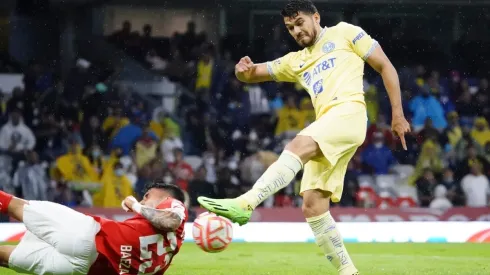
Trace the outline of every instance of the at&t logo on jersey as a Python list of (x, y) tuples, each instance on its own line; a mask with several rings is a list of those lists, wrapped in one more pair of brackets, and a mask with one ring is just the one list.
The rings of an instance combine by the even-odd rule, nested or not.
[(313, 86), (313, 91), (315, 95), (317, 95), (321, 93), (322, 91), (323, 93), (323, 79), (321, 79), (317, 81)]
[(334, 57), (335, 58), (330, 58), (322, 61), (318, 63), (314, 66), (313, 70), (308, 71), (303, 74), (303, 79), (308, 86), (310, 86), (311, 82), (322, 72), (329, 69), (333, 68), (335, 66), (335, 62), (333, 62), (337, 59)]

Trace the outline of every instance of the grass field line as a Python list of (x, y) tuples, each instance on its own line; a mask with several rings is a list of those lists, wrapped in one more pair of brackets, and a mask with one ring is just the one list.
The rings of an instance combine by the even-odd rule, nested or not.
[(353, 253), (350, 255), (357, 257), (376, 257), (391, 258), (395, 259), (400, 258), (414, 258), (433, 259), (450, 260), (463, 261), (474, 260), (478, 261), (479, 260), (483, 260), (487, 261), (490, 259), (487, 257), (482, 257), (460, 256), (451, 256), (429, 255), (418, 255), (396, 254), (377, 254), (357, 253)]

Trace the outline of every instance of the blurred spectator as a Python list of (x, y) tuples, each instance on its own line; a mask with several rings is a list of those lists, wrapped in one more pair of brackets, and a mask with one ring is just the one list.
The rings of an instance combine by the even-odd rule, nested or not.
[(442, 131), (447, 125), (445, 117), (444, 111), (440, 102), (432, 95), (428, 89), (422, 89), (422, 93), (414, 98), (410, 101), (410, 110), (412, 113), (412, 122), (414, 131), (416, 132), (420, 131), (428, 117), (433, 121), (435, 128)]
[(395, 144), (395, 140), (389, 124), (387, 123), (385, 115), (381, 114), (379, 114), (377, 118), (375, 123), (371, 123), (367, 130), (366, 136), (366, 140), (365, 144), (372, 144), (373, 142), (373, 137), (376, 132), (380, 132), (383, 134), (384, 140), (386, 145), (391, 149), (393, 148)]
[(482, 167), (483, 171), (488, 171), (490, 165), (484, 157), (480, 154), (478, 152), (475, 146), (473, 145), (468, 145), (467, 149), (466, 150), (466, 157), (461, 160), (456, 167), (456, 171), (455, 169), (457, 179), (462, 179), (465, 175), (469, 174), (472, 169), (471, 167), (476, 163), (477, 163)]
[(168, 164), (168, 167), (176, 181), (176, 184), (183, 189), (187, 191), (189, 182), (193, 177), (193, 169), (188, 163), (183, 160), (184, 155), (183, 154), (183, 150), (177, 147), (174, 151), (174, 156), (175, 162)]
[(154, 180), (161, 180), (161, 178), (159, 179), (152, 179), (152, 169), (151, 164), (153, 163), (149, 163), (138, 170), (137, 176), (137, 180), (134, 186), (135, 192), (135, 196), (136, 194), (137, 198), (141, 199), (144, 197), (145, 187), (149, 184)]
[(36, 151), (41, 154), (41, 158), (51, 161), (55, 160), (57, 156), (58, 156), (66, 152), (66, 147), (64, 143), (64, 139), (68, 133), (66, 127), (57, 121), (55, 115), (51, 113), (43, 113), (41, 117), (41, 123), (34, 129), (37, 142), (36, 143)]
[(301, 113), (297, 106), (295, 96), (289, 95), (287, 98), (286, 105), (282, 108), (278, 110), (277, 115), (277, 124), (275, 132), (275, 137), (283, 137), (287, 138), (294, 137), (298, 132), (302, 130), (304, 125), (301, 125), (302, 120), (303, 121)]
[(26, 200), (52, 200), (53, 198), (48, 197), (49, 182), (45, 167), (39, 162), (39, 158), (36, 152), (32, 151), (28, 151), (26, 155), (26, 162), (18, 168), (14, 175), (13, 180), (13, 186), (20, 189), (22, 198)]
[(423, 170), (421, 178), (419, 178), (416, 182), (417, 193), (421, 208), (422, 207), (429, 207), (430, 204), (434, 197), (434, 191), (435, 187), (438, 184), (434, 175), (430, 168), (427, 168)]
[(448, 113), (447, 118), (448, 116), (448, 126), (444, 131), (444, 132), (441, 136), (441, 143), (444, 145), (449, 144), (453, 149), (462, 137), (463, 133), (461, 128), (459, 124), (459, 117), (457, 113), (453, 111), (453, 112)]
[(188, 187), (188, 191), (191, 201), (191, 206), (199, 206), (199, 203), (197, 201), (197, 197), (201, 196), (212, 197), (216, 197), (216, 192), (215, 194), (214, 186), (210, 183), (206, 181), (206, 176), (207, 172), (204, 166), (202, 166), (197, 169), (196, 176), (193, 180), (191, 180)]
[(13, 111), (20, 111), (22, 115), (24, 111), (25, 111), (26, 107), (32, 107), (27, 105), (29, 105), (30, 104), (26, 104), (26, 97), (24, 97), (24, 91), (23, 89), (19, 87), (15, 87), (12, 91), (12, 96), (8, 99), (6, 107), (6, 112), (9, 113)]
[(422, 139), (422, 141), (424, 141), (428, 139), (432, 139), (432, 140), (436, 141), (440, 140), (440, 134), (438, 130), (434, 127), (431, 119), (429, 118), (427, 118), (423, 127), (420, 131), (419, 134)]
[(348, 166), (344, 180), (344, 186), (342, 194), (342, 199), (339, 203), (340, 206), (345, 207), (353, 207), (357, 206), (357, 195), (359, 191), (359, 183), (357, 178), (357, 174), (353, 169), (353, 165), (350, 161), (348, 165)]
[[(139, 121), (135, 121), (121, 128), (112, 140), (111, 147), (114, 148), (121, 148), (123, 155), (128, 155), (136, 142), (143, 134), (144, 129), (145, 129), (149, 126), (144, 123)], [(158, 139), (153, 132), (148, 130), (147, 135), (156, 141)]]
[(434, 209), (443, 210), (443, 211), (447, 210), (453, 206), (452, 204), (446, 196), (447, 192), (447, 190), (445, 186), (440, 184), (435, 187), (434, 194), (435, 198), (432, 201), (429, 206), (429, 208)]
[(95, 144), (100, 145), (104, 148), (106, 148), (107, 144), (105, 135), (100, 125), (100, 119), (96, 116), (91, 116), (82, 123), (81, 130), (81, 134), (85, 147), (90, 147)]
[(488, 126), (488, 123), (484, 117), (479, 117), (475, 119), (473, 130), (472, 128), (471, 132), (471, 136), (479, 145), (483, 147), (488, 142), (490, 142), (490, 130)]
[(134, 192), (130, 182), (124, 173), (123, 165), (119, 162), (111, 166), (107, 166), (104, 171), (102, 179), (102, 185), (101, 189), (98, 193), (94, 195), (94, 205), (102, 207), (110, 207), (115, 208), (121, 206), (121, 202), (128, 196), (133, 196)]
[(111, 139), (114, 138), (119, 131), (130, 123), (129, 119), (123, 115), (122, 109), (118, 107), (119, 108), (115, 108), (113, 114), (108, 116), (104, 121), (102, 125), (102, 128), (107, 136)]
[(306, 97), (301, 100), (300, 105), (300, 110), (302, 117), (301, 123), (299, 124), (303, 125), (303, 128), (305, 128), (315, 121), (316, 119), (316, 114), (312, 103), (310, 97)]
[(77, 183), (93, 183), (98, 181), (98, 177), (96, 171), (92, 166), (89, 159), (82, 153), (82, 149), (79, 143), (75, 140), (71, 140), (71, 143), (69, 148), (68, 153), (61, 156), (56, 160), (56, 166), (58, 170), (61, 174), (61, 178), (63, 181)]
[(446, 188), (447, 192), (447, 196), (454, 206), (464, 206), (465, 204), (465, 196), (463, 191), (459, 182), (455, 180), (453, 171), (449, 168), (446, 168), (443, 173), (442, 175), (442, 179), (441, 184)]
[(471, 165), (471, 173), (466, 175), (461, 182), (461, 186), (466, 196), (466, 205), (470, 207), (489, 207), (490, 190), (490, 186), (488, 178), (482, 173), (482, 165), (476, 162)]
[(158, 146), (157, 139), (151, 136), (149, 128), (144, 128), (141, 137), (139, 137), (135, 144), (134, 148), (136, 165), (138, 169), (142, 167), (150, 162), (157, 157)]
[(25, 151), (34, 149), (36, 142), (35, 136), (30, 128), (23, 122), (23, 118), (19, 109), (13, 109), (10, 113), (10, 118), (8, 122), (0, 129), (0, 149), (14, 154), (23, 153)]
[(416, 182), (420, 176), (424, 176), (424, 171), (429, 170), (432, 175), (435, 173), (441, 173), (444, 166), (441, 153), (443, 152), (439, 144), (434, 142), (434, 140), (428, 139), (423, 145), (415, 167), (414, 173), (409, 177), (409, 183), (412, 184)]
[(477, 155), (482, 155), (484, 154), (484, 150), (482, 146), (472, 138), (470, 134), (470, 130), (467, 128), (463, 128), (463, 135), (461, 139), (457, 142), (455, 147), (454, 149), (456, 157), (456, 160), (459, 161), (463, 160), (467, 155), (467, 148), (469, 147), (473, 147), (476, 151)]
[(389, 173), (392, 166), (396, 164), (396, 160), (393, 155), (390, 149), (385, 145), (383, 133), (379, 132), (375, 132), (373, 135), (373, 143), (367, 146), (365, 150), (363, 151), (361, 156), (362, 162), (364, 166), (364, 170), (366, 173), (380, 175)]
[(88, 156), (88, 158), (90, 162), (92, 167), (95, 171), (97, 175), (97, 179), (101, 179), (104, 171), (104, 169), (107, 163), (108, 162), (104, 160), (103, 152), (99, 146), (98, 144), (93, 144), (89, 147), (87, 147), (87, 149), (84, 155)]
[(181, 139), (175, 132), (176, 131), (169, 131), (166, 138), (163, 139), (160, 146), (160, 150), (162, 154), (163, 160), (167, 163), (171, 163), (175, 162), (174, 151), (176, 149), (183, 149), (183, 143)]
[[(467, 82), (463, 81), (462, 84), (463, 89), (462, 93), (458, 99), (456, 103), (456, 109), (461, 118), (463, 125), (471, 125), (471, 120), (478, 115), (478, 110), (475, 105), (473, 101), (472, 102), (473, 97), (467, 86), (468, 85)], [(466, 83), (464, 86), (463, 83)]]

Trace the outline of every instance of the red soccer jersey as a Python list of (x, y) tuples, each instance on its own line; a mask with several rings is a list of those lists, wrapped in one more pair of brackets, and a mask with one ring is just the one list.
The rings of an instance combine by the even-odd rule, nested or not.
[(164, 273), (171, 263), (173, 256), (177, 254), (184, 239), (184, 225), (187, 219), (187, 211), (182, 203), (175, 199), (169, 198), (158, 205), (156, 209), (167, 209), (183, 215), (182, 223), (175, 232), (162, 232), (156, 229), (142, 215), (137, 215), (122, 222), (119, 222), (94, 216), (94, 219), (100, 223), (101, 229), (96, 237), (96, 245), (99, 256), (89, 271), (88, 275), (98, 275), (103, 274), (107, 275), (118, 274), (122, 275), (137, 274), (153, 274), (160, 275)]

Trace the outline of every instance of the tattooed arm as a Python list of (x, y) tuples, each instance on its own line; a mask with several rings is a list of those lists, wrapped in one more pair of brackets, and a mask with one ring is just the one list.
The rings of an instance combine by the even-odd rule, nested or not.
[(140, 214), (148, 220), (155, 228), (163, 231), (170, 232), (176, 231), (181, 224), (182, 220), (181, 216), (177, 213), (169, 209), (167, 210), (162, 210), (151, 208), (142, 205)]
[(170, 207), (165, 209), (158, 209), (144, 205), (141, 205), (134, 197), (130, 196), (125, 199), (122, 204), (123, 208), (127, 211), (133, 211), (141, 215), (147, 219), (155, 228), (163, 231), (170, 232), (177, 230), (181, 224), (185, 217), (185, 208), (179, 201), (175, 200), (171, 203)]

